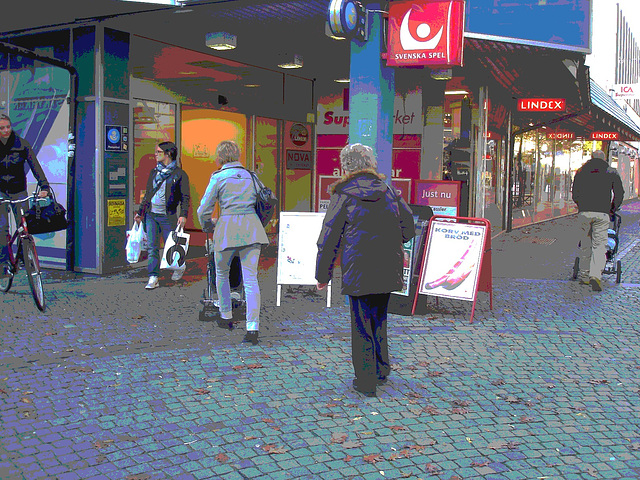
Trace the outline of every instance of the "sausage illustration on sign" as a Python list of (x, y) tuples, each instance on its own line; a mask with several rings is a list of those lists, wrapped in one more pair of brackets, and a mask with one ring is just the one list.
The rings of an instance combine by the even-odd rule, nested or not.
[(476, 264), (472, 257), (465, 262), (466, 257), (472, 249), (474, 243), (472, 240), (460, 258), (444, 275), (432, 281), (425, 283), (425, 288), (430, 290), (441, 286), (448, 290), (454, 289), (464, 281), (471, 273)]

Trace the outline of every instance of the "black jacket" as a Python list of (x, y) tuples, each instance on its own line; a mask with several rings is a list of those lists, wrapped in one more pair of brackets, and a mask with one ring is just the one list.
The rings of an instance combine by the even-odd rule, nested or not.
[(49, 190), (49, 184), (43, 171), (29, 142), (16, 135), (13, 131), (5, 144), (0, 140), (0, 193), (16, 194), (27, 190), (27, 182), (26, 175), (29, 168), (32, 172), (42, 190)]
[(378, 175), (372, 171), (357, 173), (344, 179), (335, 186), (318, 241), (318, 251), (316, 267), (316, 280), (321, 283), (328, 283), (332, 276), (334, 265), (340, 246), (342, 246), (342, 294), (357, 296), (380, 293), (388, 293), (402, 289), (403, 283), (402, 275), (403, 263), (402, 244), (415, 236), (415, 228), (411, 210), (403, 199), (397, 196)]
[[(188, 211), (190, 203), (190, 192), (189, 179), (186, 173), (177, 166), (164, 183), (167, 215), (172, 215), (177, 212), (178, 204), (180, 204), (180, 211), (178, 216), (188, 218)], [(150, 174), (148, 180), (144, 197), (137, 213), (141, 216), (151, 210), (151, 201), (154, 188), (153, 183), (156, 172), (155, 168)]]
[[(582, 167), (578, 169), (575, 175), (572, 188), (572, 199), (577, 204), (579, 212), (595, 212), (608, 213), (615, 212), (620, 206), (623, 200), (624, 195), (624, 191), (621, 179), (616, 169), (609, 167), (608, 163), (602, 159), (592, 158), (585, 163)], [(614, 195), (612, 200), (612, 190)]]

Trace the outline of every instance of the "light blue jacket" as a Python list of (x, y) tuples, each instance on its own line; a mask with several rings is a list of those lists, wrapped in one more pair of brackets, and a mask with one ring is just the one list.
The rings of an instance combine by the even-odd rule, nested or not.
[(213, 173), (208, 186), (197, 210), (197, 215), (201, 225), (211, 218), (217, 201), (220, 205), (220, 216), (216, 224), (213, 239), (215, 251), (221, 251), (229, 248), (245, 246), (255, 244), (269, 244), (264, 228), (255, 211), (255, 206), (257, 194), (251, 175), (239, 162), (231, 162), (222, 166), (220, 170)]

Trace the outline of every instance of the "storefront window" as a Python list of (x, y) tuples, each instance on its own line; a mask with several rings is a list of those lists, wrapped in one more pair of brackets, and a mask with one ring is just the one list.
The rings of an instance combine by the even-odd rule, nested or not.
[(158, 143), (167, 141), (176, 142), (176, 106), (172, 104), (141, 100), (137, 100), (134, 106), (134, 173), (133, 177), (134, 185), (134, 204), (140, 204), (145, 193), (148, 176), (156, 164), (154, 152)]

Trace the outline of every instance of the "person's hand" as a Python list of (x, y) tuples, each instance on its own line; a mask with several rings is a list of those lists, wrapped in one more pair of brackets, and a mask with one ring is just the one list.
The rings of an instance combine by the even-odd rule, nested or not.
[(184, 226), (186, 223), (186, 217), (179, 217), (178, 220), (178, 227), (180, 228), (184, 228)]
[(142, 218), (137, 212), (134, 217), (135, 222), (139, 225), (142, 220)]
[(49, 191), (47, 190), (40, 190), (38, 197), (40, 198), (44, 198), (48, 196), (49, 195)]
[(316, 287), (318, 291), (324, 290), (327, 287), (328, 283), (323, 283), (317, 282), (317, 283)]

